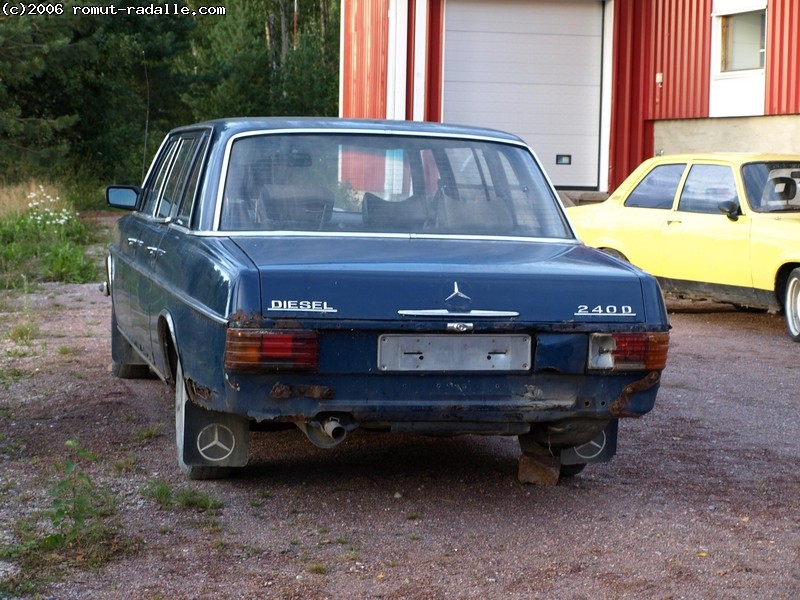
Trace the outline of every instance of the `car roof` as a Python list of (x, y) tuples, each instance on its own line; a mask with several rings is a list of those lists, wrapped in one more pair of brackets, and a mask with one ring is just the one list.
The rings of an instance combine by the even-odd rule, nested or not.
[(800, 161), (800, 154), (761, 153), (751, 152), (705, 152), (701, 153), (682, 153), (656, 156), (649, 159), (645, 162), (697, 161), (723, 161), (740, 165), (753, 162), (776, 161)]
[(356, 131), (369, 133), (419, 134), (464, 137), (477, 137), (522, 144), (523, 140), (517, 136), (507, 132), (486, 128), (466, 125), (413, 121), (356, 119), (348, 119), (328, 117), (245, 117), (241, 118), (228, 118), (211, 120), (177, 128), (171, 132), (208, 127), (227, 137), (253, 131), (283, 131), (287, 130), (308, 131)]

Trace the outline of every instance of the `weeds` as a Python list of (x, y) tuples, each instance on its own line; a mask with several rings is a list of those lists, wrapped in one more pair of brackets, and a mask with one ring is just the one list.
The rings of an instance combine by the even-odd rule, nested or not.
[(160, 424), (152, 424), (136, 432), (135, 437), (136, 441), (142, 442), (154, 439), (159, 437), (163, 435), (164, 427)]
[(149, 483), (141, 492), (144, 497), (152, 499), (156, 502), (161, 510), (167, 510), (177, 507), (192, 510), (199, 514), (199, 518), (194, 521), (194, 525), (205, 531), (212, 533), (219, 532), (220, 528), (217, 518), (218, 511), (223, 507), (223, 503), (206, 493), (191, 487), (184, 487), (174, 492), (168, 483), (162, 480), (157, 480)]
[(20, 369), (11, 367), (10, 368), (2, 367), (0, 370), (0, 386), (7, 389), (11, 385), (28, 376), (28, 373)]
[(184, 508), (193, 509), (203, 512), (207, 511), (214, 513), (223, 507), (223, 503), (206, 493), (190, 487), (186, 487), (178, 491), (176, 495), (176, 500), (178, 505)]
[(93, 241), (90, 233), (79, 219), (77, 213), (68, 208), (61, 198), (40, 185), (26, 194), (27, 205), (23, 208), (16, 206), (5, 211), (0, 218), (0, 287), (7, 289), (17, 288), (21, 275), (33, 281), (60, 281), (70, 283), (84, 283), (93, 281), (98, 278), (97, 266), (85, 255), (84, 246)]
[(50, 507), (18, 521), (13, 527), (17, 543), (0, 546), (0, 558), (14, 562), (20, 570), (0, 583), (0, 596), (37, 593), (42, 586), (57, 579), (67, 567), (81, 567), (96, 568), (127, 552), (130, 545), (120, 540), (117, 524), (113, 518), (116, 510), (115, 500), (108, 490), (97, 488), (89, 476), (79, 466), (94, 459), (94, 455), (79, 446), (77, 440), (68, 440), (65, 445), (71, 455), (58, 465), (62, 477), (47, 491), (52, 500)]
[(328, 573), (327, 567), (323, 565), (318, 563), (313, 564), (309, 565), (307, 570), (310, 574), (323, 575)]
[(24, 345), (29, 346), (32, 342), (40, 333), (39, 323), (34, 316), (28, 301), (28, 296), (29, 286), (28, 279), (23, 273), (20, 277), (24, 294), (22, 319), (9, 330), (9, 336), (10, 340), (19, 345)]
[(171, 486), (166, 482), (162, 480), (158, 480), (152, 481), (141, 491), (143, 497), (151, 499), (155, 501), (161, 510), (167, 510), (173, 507), (174, 503), (173, 492)]
[(139, 462), (138, 455), (133, 454), (129, 454), (121, 460), (113, 462), (112, 468), (117, 475), (134, 472)]
[(166, 482), (162, 480), (156, 480), (149, 483), (141, 492), (144, 497), (155, 500), (162, 510), (166, 510), (176, 506), (186, 509), (190, 509), (215, 515), (217, 511), (223, 507), (223, 503), (207, 493), (192, 487), (184, 487), (176, 491)]

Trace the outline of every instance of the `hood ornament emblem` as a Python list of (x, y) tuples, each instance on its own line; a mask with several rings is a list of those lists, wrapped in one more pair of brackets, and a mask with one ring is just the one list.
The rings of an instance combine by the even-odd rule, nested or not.
[(471, 301), (471, 298), (467, 295), (461, 292), (457, 280), (454, 283), (454, 288), (453, 293), (448, 296), (445, 300), (445, 303), (454, 299), (459, 299), (467, 301)]

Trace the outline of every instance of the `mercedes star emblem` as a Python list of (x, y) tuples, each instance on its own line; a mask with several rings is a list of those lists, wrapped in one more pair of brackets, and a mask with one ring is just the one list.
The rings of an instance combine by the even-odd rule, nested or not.
[(235, 446), (235, 436), (232, 430), (223, 424), (216, 423), (212, 423), (201, 430), (197, 437), (197, 448), (201, 455), (208, 461), (217, 462), (227, 459), (233, 453)]
[(605, 447), (606, 443), (606, 437), (605, 432), (601, 432), (601, 434), (589, 442), (574, 448), (576, 454), (583, 459), (589, 460), (599, 456)]
[(449, 301), (455, 298), (459, 298), (464, 300), (471, 301), (471, 298), (459, 290), (459, 286), (457, 280), (454, 284), (454, 288), (453, 293), (448, 296), (445, 300), (445, 302)]

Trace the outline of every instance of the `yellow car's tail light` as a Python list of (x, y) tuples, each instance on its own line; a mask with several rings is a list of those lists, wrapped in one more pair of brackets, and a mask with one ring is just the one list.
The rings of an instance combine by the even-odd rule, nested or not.
[(270, 370), (315, 370), (318, 366), (318, 336), (316, 332), (303, 330), (257, 330), (232, 328), (227, 330), (224, 365), (226, 370), (243, 371)]
[(592, 370), (609, 370), (620, 371), (633, 370), (658, 371), (663, 369), (666, 365), (669, 343), (669, 333), (653, 333), (617, 332), (615, 333), (597, 333), (590, 336), (588, 363), (588, 368)]

